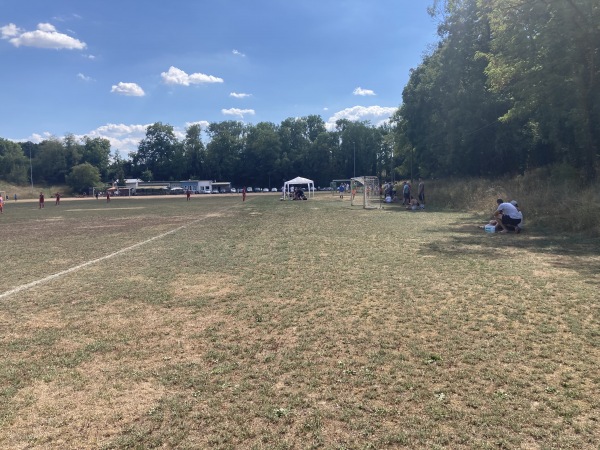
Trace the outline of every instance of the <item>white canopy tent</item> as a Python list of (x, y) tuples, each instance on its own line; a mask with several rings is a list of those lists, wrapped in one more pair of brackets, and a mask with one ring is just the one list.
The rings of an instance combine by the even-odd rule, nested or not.
[(314, 196), (314, 184), (313, 180), (301, 177), (297, 177), (284, 183), (283, 192), (283, 198), (290, 198), (291, 187), (299, 185), (308, 185), (308, 197)]

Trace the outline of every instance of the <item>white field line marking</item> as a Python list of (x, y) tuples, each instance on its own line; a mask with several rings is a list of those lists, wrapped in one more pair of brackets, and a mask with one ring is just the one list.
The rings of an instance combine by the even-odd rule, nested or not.
[[(5, 298), (17, 293), (27, 290), (55, 279), (59, 278), (83, 268), (114, 257), (144, 245), (153, 241), (175, 233), (197, 223), (214, 216), (214, 214), (208, 214), (208, 215), (181, 226), (174, 229), (148, 239), (99, 258), (92, 260), (86, 262), (38, 280), (25, 284), (4, 292), (0, 295), (0, 299)], [(225, 209), (230, 209), (239, 205), (236, 205)]]
[(68, 212), (72, 212), (91, 211), (110, 211), (131, 210), (144, 209), (147, 207), (125, 207), (121, 208), (117, 207), (118, 208), (106, 208), (84, 209), (67, 209), (63, 211)]

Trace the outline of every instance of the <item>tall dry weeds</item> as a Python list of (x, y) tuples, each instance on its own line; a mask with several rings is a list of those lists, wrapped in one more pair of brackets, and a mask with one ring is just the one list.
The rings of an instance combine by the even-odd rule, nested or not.
[(600, 182), (582, 184), (576, 171), (569, 170), (568, 166), (561, 165), (548, 168), (539, 169), (511, 178), (489, 179), (455, 179), (435, 180), (427, 183), (427, 203), (429, 207), (457, 210), (464, 210), (481, 216), (482, 220), (489, 218), (496, 205), (496, 199), (501, 198), (507, 201), (516, 199), (526, 218), (527, 227), (554, 232), (569, 232), (589, 234), (593, 236), (600, 236)]

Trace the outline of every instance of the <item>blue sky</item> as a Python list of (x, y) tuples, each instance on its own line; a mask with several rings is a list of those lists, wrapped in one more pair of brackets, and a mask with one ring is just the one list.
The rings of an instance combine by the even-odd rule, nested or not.
[(436, 24), (426, 13), (429, 0), (212, 0), (173, 0), (166, 2), (59, 0), (0, 0), (0, 138), (38, 142), (51, 136), (61, 138), (68, 132), (76, 136), (105, 137), (111, 141), (112, 148), (125, 154), (135, 151), (147, 125), (159, 121), (173, 126), (180, 138), (189, 124), (239, 120), (248, 123), (268, 121), (278, 124), (286, 118), (319, 114), (331, 128), (337, 119), (369, 120), (375, 125), (386, 119), (400, 105), (402, 90), (408, 79), (409, 71), (420, 63), (423, 54), (436, 40)]

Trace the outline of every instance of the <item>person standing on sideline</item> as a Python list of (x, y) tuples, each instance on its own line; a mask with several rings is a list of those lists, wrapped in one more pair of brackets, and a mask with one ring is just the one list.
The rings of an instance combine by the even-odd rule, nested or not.
[(17, 199), (17, 193), (15, 193), (14, 196), (14, 200), (16, 203)]
[(60, 194), (58, 191), (55, 195), (56, 200), (55, 201), (55, 206), (58, 206), (60, 203)]
[(242, 192), (242, 197), (244, 203), (246, 199), (246, 187), (243, 187)]
[(0, 214), (3, 214), (4, 199), (2, 195), (0, 193)]
[(107, 189), (106, 194), (106, 199), (107, 203), (110, 202), (110, 193)]
[(339, 189), (340, 199), (343, 199), (343, 197), (345, 189), (345, 185), (342, 183), (341, 185), (340, 183)]
[(425, 201), (425, 188), (423, 180), (420, 178), (419, 177), (418, 192), (418, 199), (421, 205), (424, 205)]
[(409, 205), (410, 203), (410, 186), (406, 180), (404, 183), (403, 181), (403, 205)]
[(190, 189), (187, 189), (186, 193), (187, 201), (190, 201), (191, 193)]
[(39, 209), (45, 208), (44, 207), (45, 200), (43, 192), (40, 192), (39, 199)]

